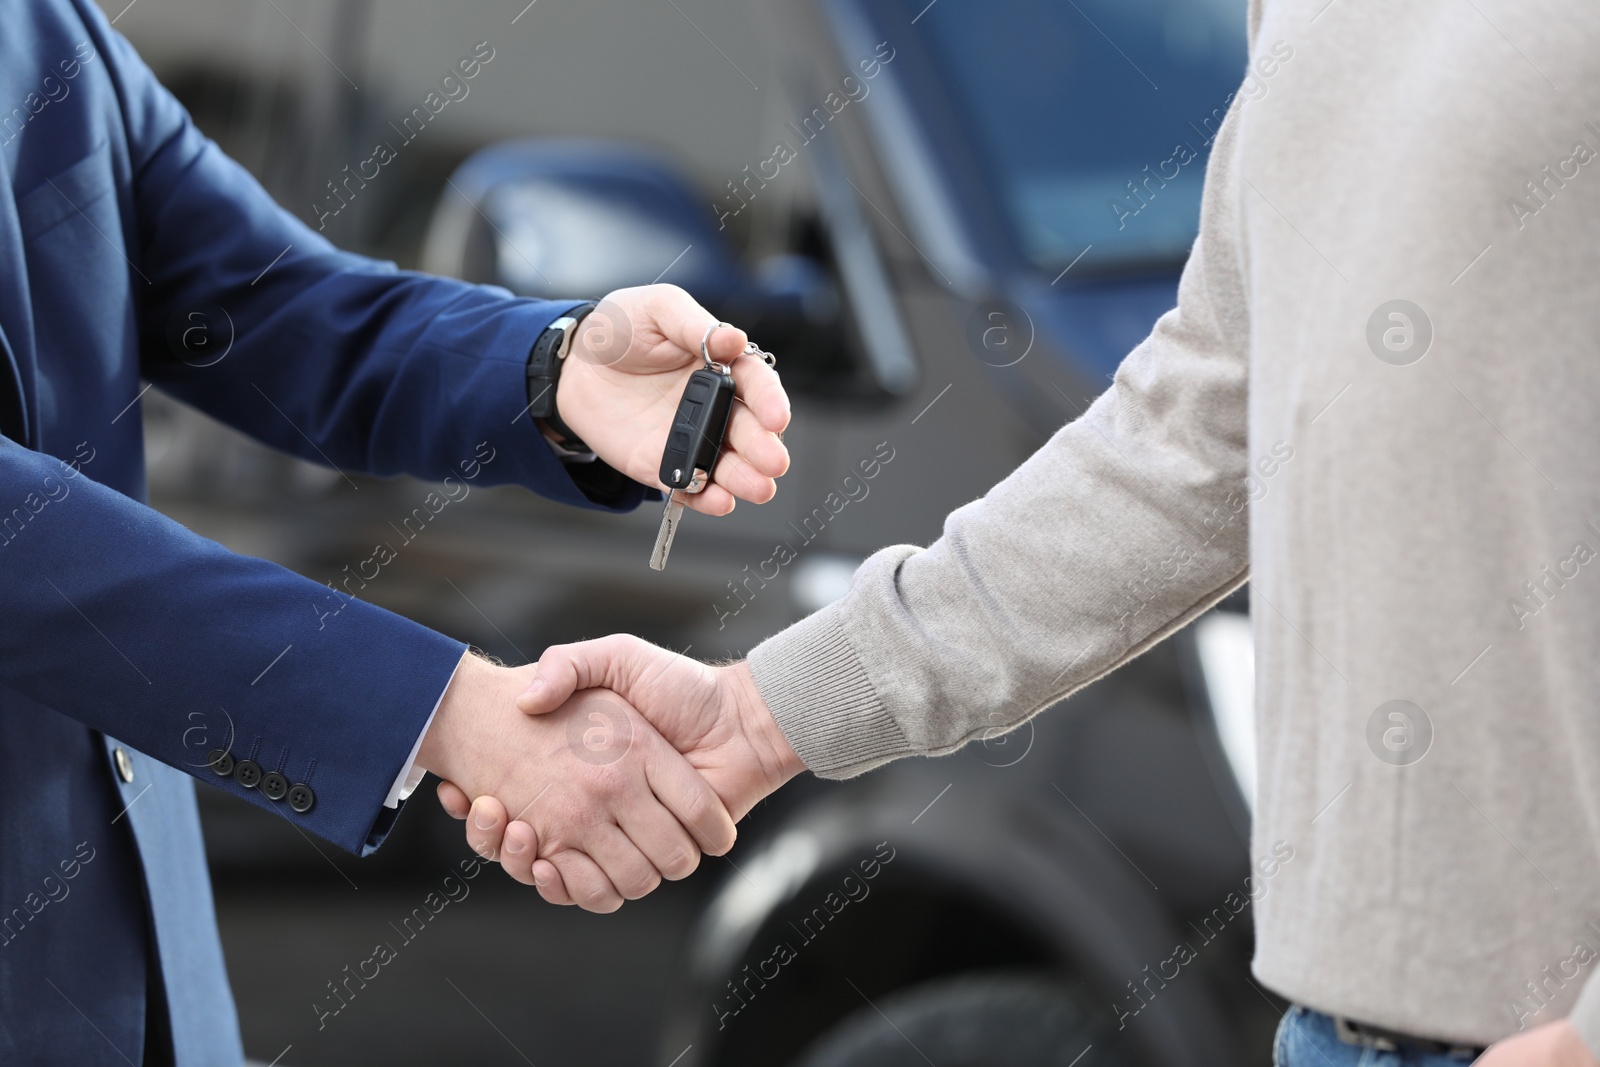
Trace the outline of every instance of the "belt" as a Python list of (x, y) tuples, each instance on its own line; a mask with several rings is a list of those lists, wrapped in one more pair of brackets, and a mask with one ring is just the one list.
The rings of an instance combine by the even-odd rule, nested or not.
[(1419, 1037), (1355, 1021), (1342, 1017), (1333, 1017), (1338, 1038), (1344, 1043), (1384, 1051), (1415, 1051), (1474, 1059), (1483, 1053), (1484, 1048)]

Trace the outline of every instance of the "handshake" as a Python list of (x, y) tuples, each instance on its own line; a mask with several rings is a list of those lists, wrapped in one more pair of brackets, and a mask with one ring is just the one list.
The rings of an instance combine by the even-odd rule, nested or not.
[[(438, 794), (448, 813), (467, 820), (467, 839), (479, 856), (499, 861), (514, 879), (537, 886), (546, 900), (604, 912), (651, 892), (663, 878), (681, 879), (696, 870), (701, 853), (724, 854), (735, 842), (734, 822), (802, 766), (765, 707), (745, 666), (708, 667), (627, 636), (547, 649), (539, 664), (509, 669), (467, 653), (463, 658), (419, 747), (416, 765), (444, 779)], [(772, 498), (789, 461), (780, 436), (789, 419), (789, 404), (774, 370), (746, 351), (743, 331), (717, 328), (715, 319), (680, 288), (656, 285), (614, 291), (583, 321), (557, 386), (556, 404), (566, 423), (602, 460), (641, 484), (654, 484), (684, 381), (706, 359), (730, 367), (742, 402), (731, 417), (712, 483), (680, 498), (687, 506), (715, 516), (728, 513), (738, 497), (758, 504)]]
[(499, 666), (470, 653), (465, 655), (420, 746), (417, 764), (443, 779), (437, 793), (447, 813), (466, 822), (467, 841), (481, 857), (499, 862), (514, 879), (536, 886), (546, 901), (607, 913), (695, 870), (701, 854), (722, 855), (734, 845), (736, 821), (804, 767), (766, 707), (745, 663), (711, 667), (630, 636), (617, 636), (547, 649), (538, 664), (514, 668)]

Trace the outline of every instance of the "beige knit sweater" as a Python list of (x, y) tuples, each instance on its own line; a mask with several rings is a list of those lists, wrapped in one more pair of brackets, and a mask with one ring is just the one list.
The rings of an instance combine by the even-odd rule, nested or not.
[(845, 599), (762, 644), (750, 656), (758, 686), (797, 750), (816, 773), (843, 778), (911, 753), (945, 753), (994, 728), (996, 711), (1017, 723), (1138, 654), (1250, 578), (1257, 654), (1259, 775), (1255, 848), (1283, 839), (1297, 850), (1258, 909), (1257, 975), (1284, 996), (1322, 1010), (1436, 1038), (1481, 1044), (1569, 1013), (1596, 1053), (1600, 1046), (1600, 615), (1600, 5), (1590, 0), (1266, 0), (1251, 11), (1253, 57), (1293, 52), (1260, 87), (1236, 98), (1209, 163), (1201, 229), (1173, 309), (1125, 360), (1110, 391), (982, 499), (955, 512), (932, 547), (889, 547), (865, 562)]

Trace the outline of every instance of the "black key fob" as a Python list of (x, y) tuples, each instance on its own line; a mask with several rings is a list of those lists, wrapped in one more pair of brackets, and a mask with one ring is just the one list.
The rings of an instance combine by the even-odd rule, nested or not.
[[(670, 489), (698, 492), (709, 480), (722, 449), (735, 393), (734, 381), (730, 374), (718, 369), (700, 368), (689, 377), (670, 429), (659, 473), (660, 481)], [(696, 470), (704, 475), (699, 484), (695, 484)]]

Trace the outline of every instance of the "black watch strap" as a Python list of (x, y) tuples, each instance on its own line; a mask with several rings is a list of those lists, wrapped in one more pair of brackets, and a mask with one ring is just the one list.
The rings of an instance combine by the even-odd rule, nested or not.
[(527, 394), (529, 415), (536, 420), (541, 420), (558, 435), (561, 447), (574, 452), (589, 452), (588, 448), (561, 419), (556, 406), (557, 388), (560, 376), (578, 324), (597, 306), (590, 301), (573, 309), (551, 323), (536, 340), (531, 350), (527, 366)]

